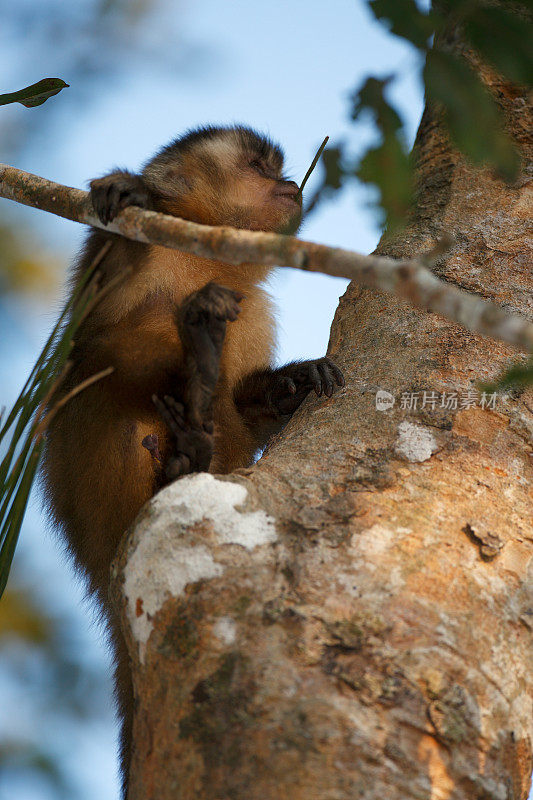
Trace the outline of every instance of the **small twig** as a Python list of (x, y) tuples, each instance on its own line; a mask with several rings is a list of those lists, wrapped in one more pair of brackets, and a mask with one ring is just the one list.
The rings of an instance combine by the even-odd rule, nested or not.
[(96, 255), (93, 259), (88, 270), (86, 275), (83, 276), (87, 286), (88, 286), (95, 276), (98, 267), (113, 245), (113, 241), (109, 240), (110, 241), (105, 242)]
[(67, 361), (64, 366), (61, 372), (53, 382), (39, 406), (35, 415), (35, 420), (41, 420), (50, 401), (72, 367), (72, 361)]
[[(84, 311), (80, 321), (84, 321), (87, 317), (106, 295), (108, 294), (128, 276), (132, 271), (132, 267), (127, 267), (122, 270), (122, 272), (112, 278), (103, 288), (98, 290), (94, 297), (89, 301), (85, 310)], [(97, 283), (97, 278), (95, 273), (95, 286)]]
[(309, 178), (316, 166), (329, 139), (329, 136), (326, 136), (323, 141), (316, 154), (301, 184), (298, 192), (296, 196), (297, 200), (302, 194), (305, 186)]
[[(434, 258), (434, 252), (403, 261), (374, 255), (363, 255), (355, 252), (301, 240), (285, 235), (203, 225), (178, 218), (134, 207), (126, 208), (106, 227), (94, 212), (88, 193), (48, 181), (40, 177), (0, 164), (0, 196), (114, 233), (120, 234), (132, 240), (159, 245), (232, 264), (261, 264), (274, 267), (290, 267), (354, 280), (361, 285), (391, 293), (405, 299), (414, 306), (437, 313), (473, 331), (508, 343), (520, 349), (533, 353), (533, 324), (522, 316), (507, 313), (495, 303), (485, 300), (438, 279), (425, 265), (428, 258)], [(443, 239), (438, 247), (443, 248), (446, 244)]]
[(86, 379), (76, 386), (56, 403), (45, 415), (38, 424), (33, 433), (33, 437), (37, 443), (46, 429), (59, 410), (75, 396), (93, 384), (112, 373), (115, 368), (111, 366)]

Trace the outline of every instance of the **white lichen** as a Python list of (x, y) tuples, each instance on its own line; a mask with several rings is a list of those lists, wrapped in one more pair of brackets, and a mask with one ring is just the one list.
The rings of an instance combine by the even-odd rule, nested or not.
[[(152, 629), (152, 619), (170, 596), (179, 597), (184, 591), (188, 584), (221, 576), (225, 569), (215, 558), (209, 546), (214, 541), (214, 546), (240, 545), (251, 553), (256, 547), (274, 542), (277, 537), (274, 520), (263, 511), (245, 511), (243, 506), (247, 498), (247, 488), (235, 482), (216, 479), (211, 474), (202, 474), (188, 476), (173, 484), (154, 498), (150, 506), (151, 513), (145, 515), (137, 525), (132, 546), (124, 573), (124, 593), (127, 600), (127, 614), (133, 634), (139, 644), (141, 664), (144, 660), (146, 645)], [(204, 542), (191, 541), (189, 527), (203, 520), (210, 520), (210, 538)], [(226, 624), (225, 635), (230, 636), (229, 628)]]
[(406, 421), (402, 421), (398, 428), (398, 437), (394, 447), (396, 454), (410, 462), (422, 462), (429, 459), (439, 448), (436, 440), (431, 430), (425, 427)]
[(234, 645), (236, 638), (236, 630), (237, 630), (235, 621), (230, 617), (224, 616), (217, 620), (213, 627), (213, 633), (217, 639), (219, 639), (224, 645), (229, 646)]
[(274, 542), (277, 538), (274, 520), (263, 511), (244, 512), (235, 508), (244, 504), (247, 497), (247, 490), (243, 485), (231, 481), (221, 480), (206, 472), (186, 477), (175, 483), (155, 499), (155, 505), (162, 502), (176, 521), (183, 525), (190, 525), (205, 519), (213, 520), (217, 538), (220, 543), (241, 545), (249, 550), (253, 550), (256, 546)]

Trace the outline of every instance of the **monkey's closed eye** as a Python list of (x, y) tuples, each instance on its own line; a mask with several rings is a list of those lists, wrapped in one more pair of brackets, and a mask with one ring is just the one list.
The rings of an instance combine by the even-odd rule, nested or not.
[(255, 159), (250, 162), (250, 166), (255, 170), (261, 175), (268, 178), (277, 179), (273, 169), (260, 160)]

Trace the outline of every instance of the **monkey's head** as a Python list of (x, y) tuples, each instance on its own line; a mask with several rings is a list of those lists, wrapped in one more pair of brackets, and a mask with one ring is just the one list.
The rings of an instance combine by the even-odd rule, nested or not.
[(253, 230), (296, 233), (301, 221), (302, 206), (297, 184), (283, 177), (283, 154), (279, 146), (247, 127), (235, 126), (231, 127), (207, 127), (192, 131), (168, 145), (146, 164), (143, 173), (145, 179), (163, 199), (160, 210), (196, 222), (212, 225), (226, 225)]

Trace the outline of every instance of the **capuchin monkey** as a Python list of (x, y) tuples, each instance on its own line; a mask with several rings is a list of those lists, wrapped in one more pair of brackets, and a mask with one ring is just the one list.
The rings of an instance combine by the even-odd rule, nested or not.
[[(108, 597), (110, 569), (119, 541), (145, 502), (169, 481), (194, 472), (228, 473), (253, 462), (254, 455), (285, 424), (311, 390), (330, 397), (335, 385), (344, 386), (343, 374), (329, 358), (298, 362), (273, 370), (274, 326), (270, 299), (261, 286), (270, 268), (254, 264), (231, 265), (151, 244), (140, 243), (92, 228), (73, 272), (73, 292), (107, 241), (113, 243), (98, 266), (102, 288), (129, 269), (122, 281), (115, 281), (78, 328), (71, 357), (72, 367), (53, 399), (54, 404), (87, 378), (110, 366), (114, 372), (74, 396), (59, 410), (48, 429), (43, 464), (44, 487), (52, 516), (63, 532), (78, 569), (84, 574), (107, 619), (115, 656), (117, 705), (122, 722), (121, 761), (124, 789), (126, 793), (134, 703), (128, 654), (119, 623)], [(149, 160), (139, 175), (119, 170), (91, 182), (91, 199), (97, 215), (106, 225), (125, 207), (133, 205), (204, 224), (262, 231), (296, 233), (301, 221), (301, 197), (296, 183), (283, 177), (283, 153), (277, 145), (247, 127), (202, 127), (175, 140)]]

